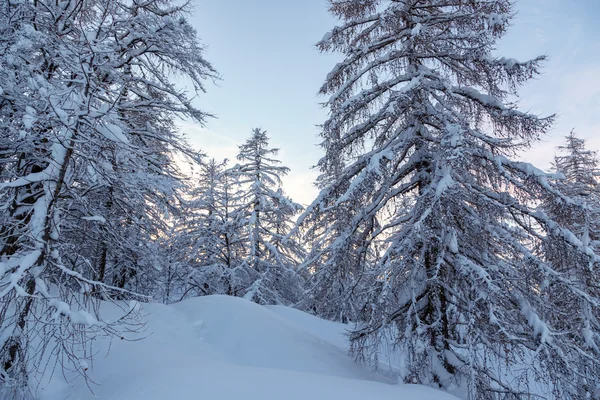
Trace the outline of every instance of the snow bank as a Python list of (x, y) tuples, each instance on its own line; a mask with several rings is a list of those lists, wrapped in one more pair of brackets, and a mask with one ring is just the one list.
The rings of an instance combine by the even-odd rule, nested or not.
[[(398, 385), (385, 383), (386, 379), (362, 368), (347, 356), (345, 350), (344, 325), (326, 321), (286, 307), (263, 307), (243, 299), (224, 296), (209, 296), (187, 300), (174, 305), (148, 304), (142, 308), (147, 319), (148, 337), (141, 341), (114, 340), (107, 356), (109, 341), (96, 343), (98, 353), (89, 374), (98, 385), (92, 385), (92, 394), (80, 378), (68, 384), (62, 374), (55, 374), (51, 381), (41, 384), (39, 392), (42, 400), (160, 400), (183, 399), (267, 399), (306, 400), (328, 399), (362, 400), (366, 399), (397, 400), (450, 400), (455, 398), (442, 392), (416, 385)], [(116, 308), (106, 304), (104, 314), (116, 313)]]

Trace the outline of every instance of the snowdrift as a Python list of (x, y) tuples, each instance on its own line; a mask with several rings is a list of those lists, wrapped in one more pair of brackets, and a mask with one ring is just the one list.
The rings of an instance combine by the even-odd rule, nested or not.
[[(42, 400), (83, 400), (87, 399), (114, 400), (230, 399), (293, 400), (343, 399), (348, 400), (449, 400), (457, 398), (443, 392), (421, 386), (392, 384), (387, 378), (366, 370), (348, 357), (345, 350), (344, 325), (322, 320), (299, 311), (284, 307), (264, 307), (243, 299), (224, 296), (209, 296), (187, 300), (173, 305), (150, 304), (144, 305), (148, 331), (143, 341), (112, 340), (99, 341), (95, 346), (97, 353), (89, 374), (96, 383), (91, 385), (92, 393), (81, 378), (72, 381), (58, 373), (40, 385), (39, 394)], [(105, 314), (117, 312), (107, 304)]]

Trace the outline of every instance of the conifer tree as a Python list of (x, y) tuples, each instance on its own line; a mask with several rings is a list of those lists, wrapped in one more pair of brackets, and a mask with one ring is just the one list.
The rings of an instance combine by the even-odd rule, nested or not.
[(597, 151), (593, 151), (586, 148), (585, 140), (577, 136), (572, 130), (566, 138), (565, 143), (557, 148), (560, 153), (554, 157), (554, 168), (556, 172), (564, 175), (565, 179), (559, 181), (562, 191), (572, 197), (588, 198), (594, 195), (598, 186), (598, 176), (600, 175)]
[(186, 290), (189, 294), (200, 295), (220, 294), (233, 295), (240, 295), (249, 284), (252, 273), (243, 263), (243, 214), (239, 207), (241, 192), (237, 178), (237, 169), (227, 168), (227, 159), (219, 164), (214, 158), (205, 163), (202, 163), (197, 186), (192, 192), (188, 228), (190, 240), (190, 272)]
[[(559, 177), (551, 183), (574, 201), (566, 203), (550, 198), (543, 205), (544, 211), (562, 226), (568, 228), (578, 240), (597, 253), (600, 242), (600, 186), (597, 180), (599, 163), (596, 151), (587, 150), (585, 140), (578, 138), (572, 130), (565, 140), (565, 144), (558, 147), (559, 153), (555, 157), (554, 168)], [(564, 333), (577, 338), (576, 332), (584, 332), (583, 341), (578, 344), (593, 351), (596, 355), (600, 354), (593, 334), (600, 329), (598, 315), (589, 299), (582, 299), (567, 292), (561, 287), (549, 281), (544, 281), (545, 297), (559, 299), (561, 308), (557, 314), (553, 324)], [(563, 276), (577, 283), (580, 290), (589, 293), (597, 293), (597, 268), (585, 255), (575, 251), (559, 237), (549, 233), (541, 244), (541, 255)], [(575, 380), (577, 389), (575, 398), (594, 398), (600, 396), (600, 390), (593, 377), (599, 376), (600, 370), (596, 362), (581, 357), (572, 361), (573, 366), (579, 373)], [(586, 317), (581, 319), (564, 318), (564, 315), (571, 315), (575, 312)]]
[[(349, 187), (349, 181), (337, 182), (334, 191), (309, 208), (317, 207), (314, 211), (305, 213), (300, 217), (294, 232), (298, 232), (298, 226), (304, 227), (302, 234), (306, 242), (311, 244), (308, 253), (299, 270), (305, 275), (307, 283), (307, 291), (297, 306), (327, 319), (343, 322), (356, 321), (359, 315), (365, 287), (359, 284), (367, 263), (375, 261), (367, 256), (370, 251), (367, 234), (345, 239), (352, 242), (342, 245), (353, 250), (360, 248), (365, 251), (330, 251), (343, 243), (342, 235), (348, 234), (345, 229), (352, 221), (352, 209), (336, 201)], [(320, 175), (317, 185), (321, 189), (326, 188), (336, 177), (341, 175), (343, 169), (339, 165), (329, 175)]]
[(554, 170), (561, 178), (553, 181), (553, 185), (574, 201), (565, 205), (560, 202), (547, 202), (544, 207), (564, 226), (569, 228), (581, 241), (594, 248), (598, 245), (600, 237), (600, 186), (597, 179), (600, 174), (597, 152), (586, 148), (585, 140), (577, 137), (572, 130), (566, 138), (565, 144), (558, 147), (559, 153), (554, 158)]
[(287, 237), (295, 215), (303, 208), (283, 194), (281, 177), (289, 172), (288, 168), (280, 165), (280, 161), (274, 158), (280, 149), (269, 148), (269, 139), (264, 130), (255, 128), (250, 139), (240, 146), (238, 173), (243, 192), (239, 207), (243, 211), (245, 232), (245, 255), (244, 264), (252, 269), (255, 275), (244, 296), (262, 304), (289, 304), (299, 300), (300, 288), (295, 268), (302, 256), (303, 250), (299, 243), (292, 237)]
[[(536, 252), (538, 244), (551, 234), (595, 268), (599, 260), (592, 248), (535, 206), (549, 197), (564, 205), (573, 201), (549, 184), (549, 175), (529, 164), (511, 159), (518, 151), (526, 149), (551, 127), (552, 120), (523, 112), (507, 99), (528, 79), (538, 74), (544, 56), (523, 62), (493, 55), (496, 41), (504, 35), (514, 13), (513, 1), (377, 0), (330, 0), (330, 11), (342, 21), (317, 44), (321, 51), (340, 51), (345, 57), (328, 75), (320, 93), (330, 96), (326, 104), (331, 114), (322, 127), (324, 155), (319, 164), (325, 188), (299, 221), (308, 229), (313, 224), (343, 215), (345, 223), (320, 235), (325, 261), (312, 264), (316, 277), (353, 274), (354, 286), (345, 289), (358, 305), (357, 327), (350, 336), (354, 355), (377, 365), (383, 344), (389, 337), (406, 362), (400, 376), (405, 382), (426, 384), (451, 390), (468, 399), (526, 398), (538, 391), (561, 398), (576, 398), (578, 377), (597, 382), (595, 371), (583, 377), (577, 367), (582, 359), (597, 366), (598, 329), (594, 322), (600, 299), (598, 291), (583, 291), (577, 282), (562, 274)], [(590, 307), (589, 313), (576, 312), (568, 316), (577, 328), (563, 336), (557, 313), (565, 309), (561, 299), (547, 296), (544, 291), (550, 284)], [(313, 287), (328, 285), (328, 280), (314, 282)]]
[(188, 283), (190, 263), (190, 254), (192, 254), (192, 240), (188, 230), (187, 220), (186, 216), (190, 211), (185, 202), (181, 201), (176, 211), (170, 215), (171, 219), (169, 226), (158, 239), (153, 241), (156, 247), (156, 251), (153, 258), (154, 274), (152, 274), (153, 284), (149, 286), (150, 292), (154, 301), (161, 301), (165, 304), (169, 304), (181, 300), (186, 294), (186, 283)]

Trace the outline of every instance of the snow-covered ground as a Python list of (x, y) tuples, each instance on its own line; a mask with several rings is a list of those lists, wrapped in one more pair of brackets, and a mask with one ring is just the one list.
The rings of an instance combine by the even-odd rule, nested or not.
[[(147, 304), (143, 306), (149, 336), (140, 341), (113, 340), (108, 353), (108, 341), (100, 341), (94, 346), (98, 352), (89, 373), (95, 383), (91, 392), (81, 378), (68, 384), (61, 373), (56, 373), (50, 382), (43, 382), (38, 391), (42, 400), (81, 400), (85, 399), (118, 400), (232, 399), (239, 400), (269, 399), (304, 400), (332, 399), (357, 400), (451, 400), (456, 398), (440, 391), (421, 386), (391, 384), (387, 378), (369, 371), (350, 360), (345, 351), (344, 325), (323, 320), (296, 310), (284, 307), (263, 307), (243, 299), (224, 296), (209, 296), (187, 300), (173, 305)], [(105, 313), (117, 312), (107, 306)]]

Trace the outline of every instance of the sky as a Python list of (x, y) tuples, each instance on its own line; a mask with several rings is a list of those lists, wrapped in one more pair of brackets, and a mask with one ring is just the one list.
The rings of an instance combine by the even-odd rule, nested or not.
[[(318, 125), (326, 119), (327, 113), (320, 104), (326, 99), (316, 94), (326, 75), (342, 57), (338, 54), (321, 54), (314, 45), (338, 22), (327, 12), (327, 0), (195, 0), (191, 21), (206, 48), (205, 55), (223, 78), (214, 84), (207, 81), (207, 92), (197, 98), (196, 105), (205, 111), (215, 114), (216, 118), (208, 120), (205, 126), (183, 122), (181, 126), (194, 147), (218, 159), (229, 158), (234, 164), (239, 145), (249, 137), (252, 129), (258, 127), (266, 130), (273, 147), (280, 148), (279, 158), (292, 170), (284, 180), (284, 190), (296, 201), (308, 205), (318, 193), (312, 184), (318, 173), (312, 168), (323, 154), (319, 146)], [(545, 116), (555, 114), (559, 117), (552, 131), (522, 157), (540, 168), (549, 169), (556, 148), (572, 128), (587, 141), (590, 148), (600, 150), (600, 14), (600, 0), (516, 0), (517, 14), (508, 33), (498, 44), (497, 55), (525, 60), (544, 54), (549, 57), (542, 74), (520, 90), (520, 105), (522, 110)]]

